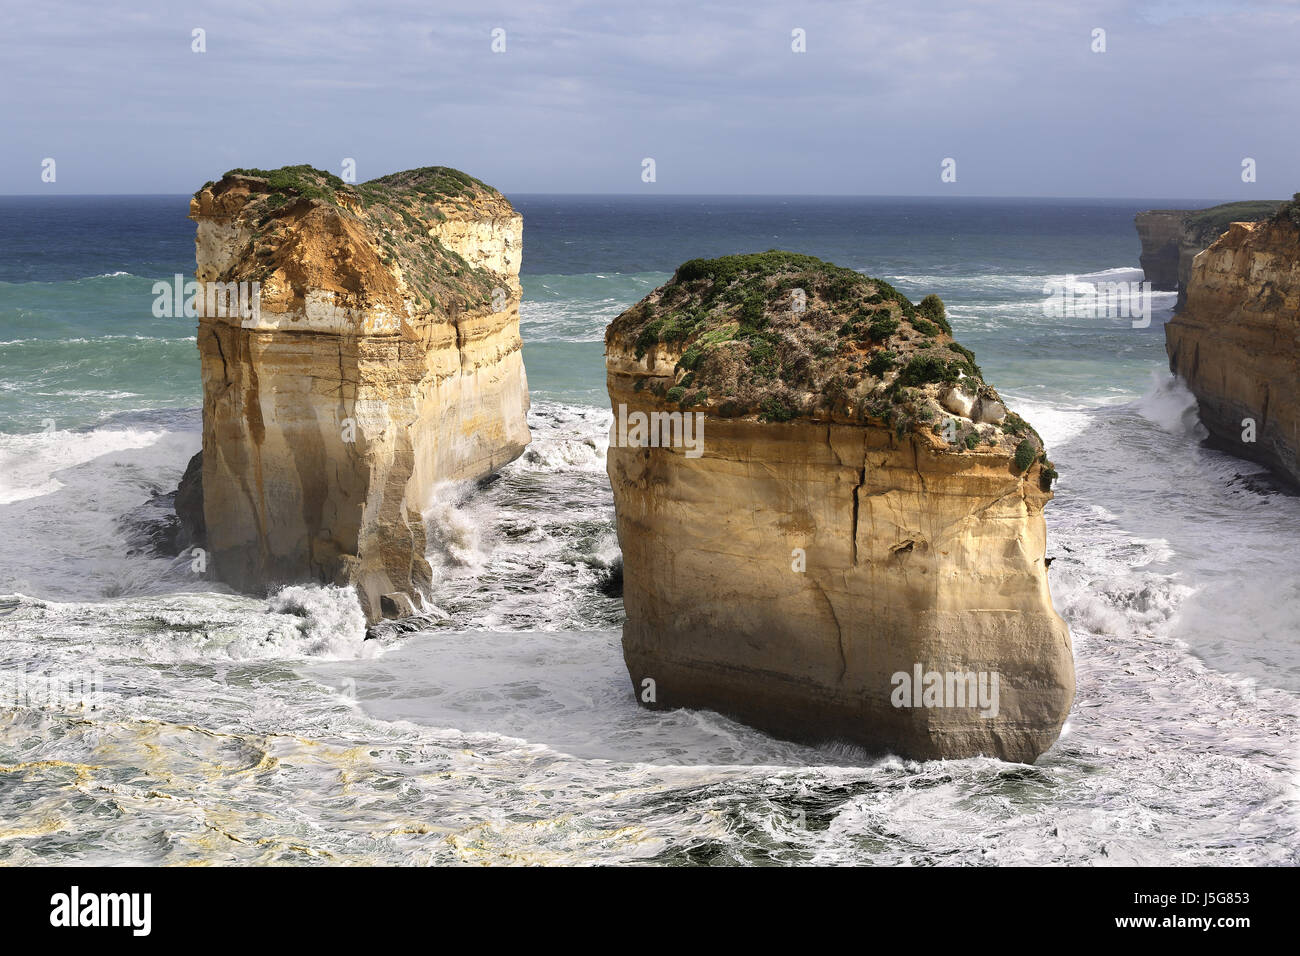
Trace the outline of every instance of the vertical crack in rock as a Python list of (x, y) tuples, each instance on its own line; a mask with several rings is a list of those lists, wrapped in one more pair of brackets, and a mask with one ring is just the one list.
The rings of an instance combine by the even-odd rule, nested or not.
[(918, 445), (914, 438), (910, 443), (911, 456), (916, 475), (919, 482), (922, 496), (929, 493), (929, 489), (926, 483), (926, 478), (921, 466), (921, 457)]
[(210, 330), (207, 330), (207, 335), (214, 340), (221, 365), (222, 370), (221, 375), (222, 381), (226, 387), (229, 387), (230, 381), (229, 369), (225, 354), (218, 334)]
[(858, 564), (858, 548), (859, 520), (861, 505), (861, 497), (866, 479), (866, 461), (864, 457), (863, 466), (857, 470), (857, 479), (852, 492), (851, 565), (855, 568)]
[(842, 684), (847, 672), (847, 657), (843, 629), (835, 609), (833, 602), (818, 579), (812, 578), (813, 582), (824, 601), (834, 624), (838, 651), (840, 668), (836, 684)]

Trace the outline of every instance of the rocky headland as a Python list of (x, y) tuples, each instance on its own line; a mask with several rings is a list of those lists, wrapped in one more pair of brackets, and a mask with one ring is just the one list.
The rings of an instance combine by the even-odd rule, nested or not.
[(1214, 444), (1241, 457), (1264, 463), (1290, 482), (1300, 485), (1300, 399), (1296, 398), (1300, 374), (1300, 198), (1300, 193), (1267, 221), (1234, 224), (1195, 260), (1188, 285), (1186, 305), (1165, 325), (1166, 345), (1171, 370), (1184, 380), (1197, 399), (1200, 417)]
[(954, 341), (941, 300), (931, 295), (915, 305), (887, 283), (804, 255), (775, 251), (684, 263), (671, 280), (615, 319), (606, 333), (607, 384), (616, 419), (607, 460), (623, 557), (624, 653), (634, 692), (646, 707), (707, 707), (795, 740), (841, 740), (917, 758), (988, 756), (1031, 762), (1056, 740), (1074, 695), (1073, 661), (1068, 629), (1052, 608), (1047, 581), (1044, 510), (1055, 474), (1038, 435), (985, 381), (972, 353)]
[[(198, 329), (203, 391), (203, 448), (177, 493), (176, 506), (188, 540), (206, 539), (212, 575), (240, 590), (261, 593), (282, 584), (310, 582), (355, 586), (369, 621), (417, 611), (430, 578), (423, 516), (441, 482), (488, 475), (519, 455), (530, 439), (525, 417), (529, 403), (518, 328), (522, 219), (500, 193), (464, 173), (442, 167), (417, 168), (353, 186), (308, 166), (271, 170), (237, 169), (198, 190), (191, 203), (202, 309)], [(251, 304), (242, 297), (248, 288), (258, 293)]]
[(1151, 282), (1154, 290), (1179, 292), (1177, 307), (1181, 309), (1186, 299), (1186, 292), (1194, 258), (1224, 233), (1233, 222), (1242, 221), (1252, 222), (1272, 217), (1282, 204), (1283, 200), (1264, 200), (1227, 203), (1200, 210), (1150, 210), (1138, 213), (1134, 220), (1141, 243), (1140, 262), (1146, 280)]

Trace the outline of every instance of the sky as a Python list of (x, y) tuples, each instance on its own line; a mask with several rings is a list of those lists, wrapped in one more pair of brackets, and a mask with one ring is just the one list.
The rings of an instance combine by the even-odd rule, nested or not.
[[(937, 0), (933, 2), (711, 2), (696, 0), (481, 2), (277, 2), (270, 0), (140, 4), (137, 0), (9, 4), (0, 38), (0, 194), (189, 193), (228, 169), (307, 163), (340, 175), (351, 158), (359, 181), (416, 166), (448, 164), (510, 193), (914, 195), (1237, 199), (1290, 197), (1300, 186), (1300, 0), (1054, 3), (1037, 0)], [(1242, 181), (1245, 161), (1253, 160), (1254, 182)]]

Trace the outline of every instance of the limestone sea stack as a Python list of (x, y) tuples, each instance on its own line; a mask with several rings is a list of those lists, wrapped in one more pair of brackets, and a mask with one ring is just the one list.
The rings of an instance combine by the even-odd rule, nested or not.
[(1189, 283), (1186, 306), (1164, 326), (1171, 370), (1184, 380), (1197, 399), (1200, 417), (1214, 444), (1240, 456), (1266, 464), (1291, 482), (1300, 484), (1300, 288), (1300, 196), (1280, 209), (1271, 221), (1232, 224), (1227, 232), (1196, 258)]
[(624, 565), (624, 653), (634, 692), (646, 706), (710, 708), (789, 739), (845, 741), (914, 758), (956, 758), (982, 754), (1031, 762), (1055, 742), (1074, 696), (1073, 662), (1068, 628), (1053, 610), (1048, 590), (1043, 510), (1055, 475), (1036, 432), (985, 382), (971, 352), (954, 342), (941, 300), (929, 295), (916, 306), (886, 282), (803, 255), (774, 251), (684, 263), (668, 283), (616, 318), (606, 332), (607, 382), (616, 417), (608, 459)]
[(522, 219), (500, 193), (466, 174), (442, 166), (410, 170), (353, 186), (308, 166), (233, 171), (200, 189), (191, 202), (202, 310), (198, 330), (204, 401), (201, 500), (212, 573), (236, 588), (258, 594), (281, 584), (309, 582), (354, 585), (369, 619), (407, 614), (419, 606), (430, 577), (423, 517), (442, 481), (484, 477), (519, 455), (530, 439), (525, 417), (529, 402), (518, 328)]
[(1187, 287), (1195, 257), (1219, 237), (1234, 221), (1256, 221), (1273, 216), (1282, 200), (1259, 200), (1227, 203), (1200, 210), (1150, 210), (1137, 213), (1135, 223), (1141, 244), (1140, 263), (1146, 280), (1151, 282), (1154, 290), (1179, 292), (1177, 305), (1180, 309), (1185, 301)]

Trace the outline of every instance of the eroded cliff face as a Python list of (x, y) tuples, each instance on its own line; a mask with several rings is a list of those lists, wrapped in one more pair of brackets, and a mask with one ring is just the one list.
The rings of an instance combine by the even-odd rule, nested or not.
[[(441, 481), (482, 477), (514, 459), (526, 446), (528, 397), (518, 327), (522, 219), (498, 192), (459, 172), (438, 167), (399, 173), (353, 187), (305, 166), (272, 171), (236, 170), (197, 192), (189, 214), (197, 224), (197, 273), (205, 303), (198, 330), (204, 396), (202, 498), (211, 567), (217, 578), (250, 593), (295, 581), (354, 585), (370, 620), (409, 613), (430, 581), (423, 517)], [(256, 309), (221, 309), (223, 283), (259, 283)]]
[(1150, 210), (1136, 214), (1135, 222), (1141, 244), (1140, 263), (1146, 280), (1152, 282), (1154, 290), (1178, 292), (1177, 308), (1182, 308), (1186, 301), (1186, 293), (1195, 257), (1225, 232), (1233, 221), (1258, 221), (1273, 216), (1282, 203), (1281, 199), (1227, 203), (1199, 210)]
[(1195, 260), (1185, 307), (1164, 327), (1171, 370), (1185, 380), (1198, 401), (1200, 417), (1218, 445), (1240, 456), (1266, 464), (1291, 481), (1300, 484), (1300, 401), (1296, 398), (1300, 376), (1300, 224), (1284, 215), (1270, 222), (1237, 223)]
[[(1007, 410), (967, 352), (951, 340), (941, 302), (930, 296), (917, 308), (885, 283), (802, 256), (772, 253), (684, 264), (671, 282), (615, 320), (606, 335), (608, 387), (616, 416), (608, 460), (624, 564), (624, 652), (634, 692), (648, 707), (709, 707), (788, 738), (842, 741), (917, 758), (991, 756), (1031, 762), (1055, 741), (1071, 704), (1075, 685), (1069, 631), (1052, 608), (1046, 575), (1044, 509), (1054, 474), (1030, 425)], [(637, 413), (699, 415), (697, 440), (647, 448), (634, 433)], [(982, 680), (987, 695), (981, 708), (974, 689)], [(945, 685), (929, 696), (932, 674)], [(971, 697), (954, 700), (955, 683)]]

